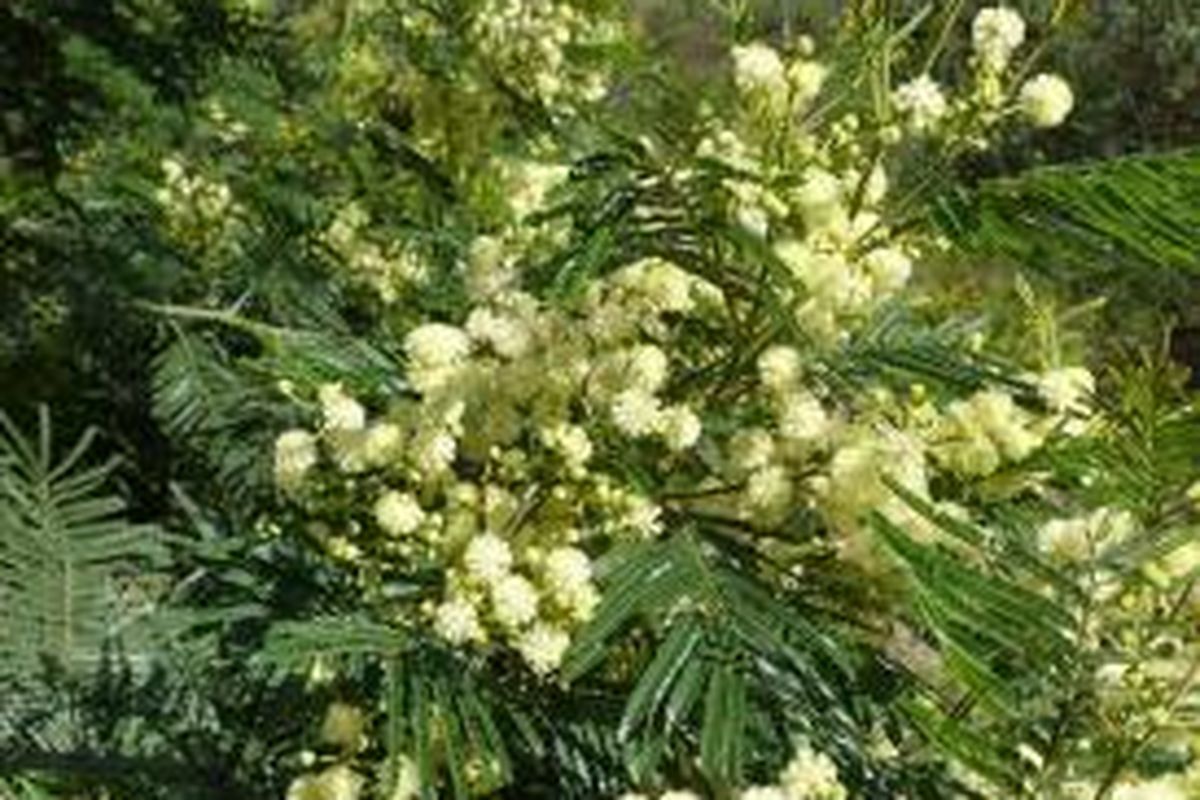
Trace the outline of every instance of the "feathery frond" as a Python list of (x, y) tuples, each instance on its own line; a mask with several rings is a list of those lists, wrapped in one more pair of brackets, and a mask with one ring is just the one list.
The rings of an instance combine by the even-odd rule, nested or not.
[(934, 220), (966, 251), (977, 255), (1002, 257), (1046, 274), (1081, 279), (1115, 279), (1122, 283), (1200, 274), (1200, 150), (1185, 150), (1171, 153), (1129, 157), (1090, 164), (1035, 169), (1017, 177), (989, 180), (973, 192), (965, 189), (943, 196), (934, 212)]
[(108, 479), (116, 463), (89, 466), (86, 457), (95, 437), (95, 430), (86, 431), (66, 455), (56, 461), (49, 412), (41, 408), (38, 435), (31, 440), (8, 417), (0, 412), (0, 597), (6, 610), (0, 623), (0, 675), (34, 671), (43, 659), (68, 672), (97, 664), (109, 642), (120, 636), (122, 626), (130, 621), (130, 609), (124, 607), (122, 579), (131, 578), (133, 567), (146, 565), (156, 555), (155, 527), (129, 523), (122, 515), (124, 501), (108, 492)]

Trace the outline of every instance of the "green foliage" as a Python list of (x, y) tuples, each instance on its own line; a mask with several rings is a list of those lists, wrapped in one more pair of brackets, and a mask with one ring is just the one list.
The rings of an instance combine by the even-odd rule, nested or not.
[[(661, 642), (637, 658), (639, 674), (627, 698), (617, 732), (635, 776), (653, 776), (664, 758), (677, 757), (698, 722), (701, 771), (718, 792), (740, 784), (750, 772), (759, 772), (780, 727), (799, 720), (808, 735), (826, 746), (847, 747), (844, 758), (862, 760), (864, 754), (853, 749), (859, 720), (851, 695), (853, 663), (829, 620), (813, 608), (773, 596), (771, 590), (746, 573), (755, 563), (728, 533), (715, 528), (703, 539), (692, 533), (681, 533), (666, 542), (640, 545), (614, 557), (606, 576), (605, 599), (566, 657), (563, 677), (576, 680), (598, 668), (615, 651), (623, 661), (631, 656), (614, 647), (614, 637), (632, 627), (645, 627), (661, 636)], [(783, 709), (777, 701), (788, 698)]]
[(945, 199), (937, 211), (942, 227), (972, 254), (985, 257), (1001, 257), (1061, 280), (1103, 288), (1116, 296), (1134, 289), (1143, 302), (1166, 302), (1182, 310), (1189, 295), (1172, 294), (1171, 290), (1193, 286), (1200, 267), (1200, 151), (1184, 151), (1167, 154), (1129, 157), (1082, 166), (1040, 168), (1015, 177), (987, 181), (973, 192)]
[(154, 526), (131, 524), (121, 516), (125, 502), (105, 492), (114, 462), (89, 467), (85, 460), (96, 433), (87, 431), (60, 461), (55, 458), (49, 412), (42, 407), (36, 439), (26, 438), (7, 416), (0, 414), (0, 582), (6, 610), (0, 635), (0, 670), (7, 678), (34, 670), (44, 658), (55, 668), (75, 673), (93, 668), (138, 614), (138, 582), (148, 582), (159, 547)]
[[(885, 540), (907, 565), (916, 616), (914, 623), (936, 642), (954, 687), (927, 686), (906, 704), (906, 711), (937, 747), (1015, 791), (1021, 782), (1015, 745), (1028, 736), (981, 735), (967, 720), (998, 720), (1013, 727), (1029, 722), (1024, 702), (1054, 692), (1049, 686), (1067, 684), (1077, 652), (1072, 640), (1073, 621), (1066, 610), (1013, 580), (1024, 570), (1000, 569), (990, 573), (968, 566), (955, 552), (914, 542), (904, 531), (881, 516), (874, 520)], [(961, 526), (950, 519), (938, 518), (929, 506), (908, 498), (954, 535), (961, 535)], [(967, 531), (976, 544), (981, 542), (978, 531)], [(1034, 674), (1035, 686), (1025, 682)]]
[[(921, 396), (943, 406), (988, 388), (1010, 394), (1022, 413), (1046, 410), (1032, 371), (1065, 364), (1065, 351), (1108, 355), (1124, 324), (1102, 341), (1059, 345), (1090, 304), (1060, 315), (1028, 288), (977, 313), (934, 282), (924, 303), (899, 295), (823, 350), (796, 319), (803, 294), (773, 244), (730, 214), (732, 186), (760, 175), (695, 151), (737, 98), (727, 77), (726, 45), (763, 36), (782, 43), (808, 27), (838, 37), (827, 95), (803, 125), (823, 126), (836, 109), (886, 117), (895, 70), (958, 56), (971, 4), (954, 2), (897, 22), (905, 3), (856, 2), (840, 23), (823, 3), (689, 3), (648, 12), (650, 38), (567, 55), (571, 64), (611, 67), (617, 78), (609, 100), (565, 112), (547, 100), (522, 63), (506, 63), (472, 37), (476, 2), (76, 0), (0, 8), (0, 65), (16, 77), (0, 91), (18, 109), (0, 119), (0, 403), (17, 415), (38, 399), (53, 402), (59, 429), (87, 431), (60, 457), (44, 409), (32, 438), (0, 412), (0, 685), (0, 781), (4, 797), (186, 798), (283, 797), (298, 774), (352, 764), (384, 798), (416, 779), (422, 797), (612, 798), (629, 789), (695, 788), (723, 800), (751, 784), (773, 782), (801, 739), (830, 757), (855, 797), (980, 798), (971, 781), (982, 775), (1013, 797), (1046, 799), (1081, 770), (1113, 784), (1172, 755), (1158, 734), (1194, 734), (1200, 706), (1191, 676), (1110, 706), (1097, 675), (1103, 665), (1155, 663), (1166, 644), (1194, 639), (1185, 614), (1195, 577), (1173, 575), (1169, 557), (1192, 540), (1200, 415), (1177, 374), (1155, 360), (1105, 373), (1091, 401), (1101, 412), (1085, 435), (1049, 434), (1047, 447), (981, 481), (940, 471), (932, 488), (962, 506), (936, 504), (891, 481), (891, 493), (928, 525), (920, 537), (882, 513), (854, 536), (871, 564), (846, 555), (846, 538), (816, 507), (821, 467), (796, 476), (787, 512), (768, 526), (676, 500), (741, 493), (744, 477), (698, 486), (724, 467), (718, 437), (771, 422), (723, 416), (757, 386), (755, 361), (772, 342), (796, 345), (819, 401), (884, 430), (911, 422)], [(573, 640), (560, 672), (538, 676), (498, 637), (455, 647), (430, 632), (431, 610), (453, 576), (408, 556), (380, 564), (344, 553), (380, 537), (372, 511), (354, 505), (402, 473), (347, 470), (289, 495), (271, 473), (276, 436), (318, 418), (317, 388), (338, 383), (379, 419), (404, 421), (418, 404), (402, 340), (420, 322), (463, 322), (475, 243), (511, 233), (530, 304), (555, 304), (580, 326), (599, 281), (643, 257), (665, 258), (722, 290), (731, 323), (676, 318), (684, 360), (664, 399), (711, 387), (703, 445), (681, 456), (596, 426), (606, 471), (663, 503), (664, 535), (619, 543), (595, 564), (603, 599)], [(1017, 138), (998, 155), (950, 165), (923, 143), (891, 178), (905, 201), (876, 222), (908, 232), (932, 220), (954, 241), (947, 263), (1015, 263), (1068, 293), (1123, 295), (1113, 308), (1166, 309), (1190, 320), (1200, 262), (1200, 155), (1192, 149), (1035, 170), (961, 186), (961, 178), (1039, 160), (1011, 150), (1049, 140)], [(1131, 512), (1137, 531), (1085, 564), (1056, 563), (1039, 540), (1044, 523), (1106, 506)], [(570, 166), (536, 213), (514, 224), (505, 167), (544, 159)], [(331, 743), (317, 728), (332, 701), (352, 703), (365, 715), (362, 743)], [(806, 165), (783, 136), (761, 182), (788, 199)], [(1027, 2), (1034, 27), (1061, 33), (1057, 11), (1080, 4)], [(503, 481), (474, 453), (458, 460), (464, 482)], [(1097, 639), (1085, 623), (1099, 607), (1113, 633)], [(1001, 348), (979, 349), (979, 337), (1007, 323)], [(97, 460), (93, 422), (104, 424), (107, 461)], [(684, 8), (690, 33), (661, 28)], [(391, 278), (417, 264), (423, 280)]]

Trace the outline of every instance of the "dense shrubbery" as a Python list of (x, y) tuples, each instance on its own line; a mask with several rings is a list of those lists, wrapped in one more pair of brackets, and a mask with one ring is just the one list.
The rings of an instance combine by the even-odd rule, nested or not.
[[(577, 798), (1186, 798), (1198, 793), (1200, 410), (1158, 335), (1165, 323), (1185, 326), (1200, 249), (1197, 154), (1188, 151), (1012, 174), (1044, 159), (1113, 152), (1081, 70), (1127, 35), (1087, 33), (1124, 20), (1068, 2), (1001, 7), (852, 3), (841, 13), (697, 2), (689, 30), (676, 32), (672, 7), (585, 0), (121, 0), (7, 6), (3, 58), (18, 77), (5, 87), (0, 352), (0, 572), (0, 791), (16, 797)], [(1186, 144), (1189, 121), (1138, 140), (1138, 150)], [(1164, 106), (1189, 91), (1186, 48), (1180, 49)], [(1191, 21), (1183, 8), (1154, 34), (1182, 40)]]

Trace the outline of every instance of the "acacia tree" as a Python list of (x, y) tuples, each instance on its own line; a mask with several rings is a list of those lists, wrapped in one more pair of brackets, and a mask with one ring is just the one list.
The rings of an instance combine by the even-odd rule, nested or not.
[[(74, 741), (180, 769), (98, 779), (113, 792), (305, 798), (710, 796), (724, 798), (1188, 796), (1196, 671), (1194, 477), (1200, 419), (1169, 374), (1153, 365), (1094, 378), (1073, 328), (1087, 306), (1062, 313), (1023, 280), (1006, 307), (981, 306), (957, 292), (953, 243), (1014, 241), (1004, 214), (984, 227), (948, 196), (959, 161), (1019, 129), (1056, 127), (1076, 102), (1065, 80), (1036, 72), (1034, 30), (1012, 9), (952, 7), (902, 20), (860, 12), (823, 46), (792, 30), (764, 32), (745, 11), (715, 17), (725, 60), (699, 83), (642, 37), (616, 2), (443, 1), (226, 8), (249, 39), (243, 50), (215, 55), (192, 96), (170, 107), (83, 39), (63, 46), (76, 71), (99, 70), (111, 113), (73, 146), (54, 190), (140, 264), (173, 277), (130, 303), (129, 312), (160, 323), (153, 411), (170, 443), (176, 509), (160, 542), (110, 519), (115, 503), (69, 504), (102, 489), (102, 472), (69, 477), (83, 446), (56, 469), (49, 441), (36, 450), (13, 428), (5, 438), (2, 584), (12, 615), (17, 684), (28, 686), (48, 630), (82, 630), (94, 665), (100, 643), (121, 644), (127, 690), (98, 696), (78, 669), (64, 677), (72, 701), (28, 753)], [(88, 618), (64, 624), (78, 564), (86, 569)]]

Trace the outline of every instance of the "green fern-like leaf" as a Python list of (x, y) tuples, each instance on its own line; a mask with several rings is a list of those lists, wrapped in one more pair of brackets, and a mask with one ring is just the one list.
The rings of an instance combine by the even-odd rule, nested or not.
[[(616, 735), (625, 747), (625, 762), (634, 774), (647, 777), (665, 768), (673, 749), (693, 731), (698, 732), (702, 771), (713, 786), (736, 786), (772, 740), (780, 696), (786, 698), (816, 739), (849, 741), (845, 734), (855, 726), (846, 692), (853, 666), (845, 662), (847, 650), (805, 609), (786, 603), (745, 572), (745, 566), (728, 562), (729, 555), (700, 536), (684, 532), (665, 542), (639, 543), (614, 559), (604, 600), (567, 655), (563, 675), (576, 680), (597, 667), (611, 651), (611, 641), (620, 631), (643, 624), (661, 630), (661, 642), (648, 657), (625, 703)], [(859, 758), (862, 753), (845, 753), (846, 757)]]
[(129, 617), (122, 613), (120, 576), (132, 566), (150, 561), (156, 553), (156, 528), (129, 523), (121, 514), (126, 504), (106, 490), (114, 462), (88, 467), (85, 458), (95, 438), (95, 430), (88, 430), (62, 460), (54, 461), (50, 416), (43, 406), (36, 441), (29, 440), (8, 417), (0, 412), (0, 604), (6, 610), (0, 622), (0, 674), (25, 674), (46, 660), (63, 670), (84, 670), (97, 663)]
[(403, 651), (406, 647), (406, 639), (402, 632), (394, 628), (357, 618), (327, 618), (318, 620), (281, 622), (271, 628), (259, 656), (264, 662), (287, 666), (301, 665), (317, 655), (362, 655), (384, 657)]
[(1121, 277), (1125, 280), (1176, 275), (1200, 275), (1200, 150), (1189, 150), (1159, 155), (1130, 157), (1095, 164), (1038, 169), (1016, 177), (986, 182), (973, 193), (965, 190), (941, 198), (934, 215), (942, 229), (973, 254), (999, 256), (1052, 275), (1077, 277)]

